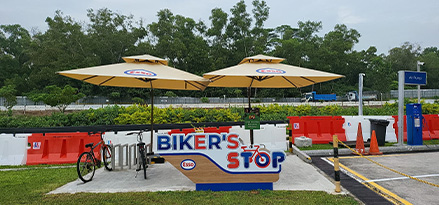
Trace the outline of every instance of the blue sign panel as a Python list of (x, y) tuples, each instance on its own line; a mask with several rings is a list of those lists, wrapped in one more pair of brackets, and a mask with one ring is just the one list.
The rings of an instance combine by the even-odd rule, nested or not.
[(425, 72), (419, 72), (409, 71), (405, 71), (405, 83), (403, 84), (410, 85), (426, 85), (427, 83), (427, 73)]

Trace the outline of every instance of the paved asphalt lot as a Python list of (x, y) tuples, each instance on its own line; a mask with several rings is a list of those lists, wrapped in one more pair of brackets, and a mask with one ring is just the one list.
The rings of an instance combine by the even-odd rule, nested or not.
[[(430, 185), (391, 171), (364, 158), (358, 157), (340, 157), (341, 168), (343, 172), (364, 186), (368, 187), (375, 192), (378, 192), (394, 203), (411, 204), (439, 204), (439, 175), (439, 152), (425, 152), (421, 153), (392, 154), (377, 156), (367, 156), (372, 160), (378, 162), (384, 166), (398, 171), (421, 180), (429, 182), (434, 185)], [(323, 158), (327, 163), (331, 163), (332, 158)], [(367, 204), (374, 204), (367, 200), (359, 198)], [(348, 189), (354, 195), (356, 191)], [(342, 186), (347, 187), (343, 183), (342, 177)]]

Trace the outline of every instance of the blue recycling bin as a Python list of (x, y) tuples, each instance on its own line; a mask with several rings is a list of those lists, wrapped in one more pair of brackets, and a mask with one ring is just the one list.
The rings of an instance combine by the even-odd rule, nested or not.
[(407, 129), (407, 145), (423, 145), (422, 134), (422, 108), (421, 104), (416, 103), (406, 104), (406, 109)]

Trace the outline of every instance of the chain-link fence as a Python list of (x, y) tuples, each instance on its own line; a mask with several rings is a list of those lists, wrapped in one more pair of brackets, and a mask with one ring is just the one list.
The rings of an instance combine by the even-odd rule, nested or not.
[[(83, 98), (72, 104), (80, 105), (87, 104), (97, 105), (114, 104), (130, 104), (139, 103), (130, 99), (114, 100), (110, 99), (106, 97), (98, 96), (91, 96)], [(203, 103), (201, 98), (189, 97), (172, 97), (158, 96), (154, 98), (154, 104), (199, 104)], [(240, 98), (214, 97), (207, 97), (207, 103), (215, 104), (244, 103), (248, 103), (248, 98), (244, 97)], [(251, 98), (251, 101), (255, 103), (274, 103), (272, 102), (284, 103), (301, 102), (301, 98)], [(380, 101), (398, 97), (398, 91), (392, 89), (390, 93), (382, 93), (375, 91), (364, 91), (362, 95), (372, 95), (377, 98), (371, 99)], [(44, 105), (44, 102), (34, 102), (29, 99), (25, 96), (17, 96), (17, 106), (40, 105)], [(439, 89), (421, 89), (421, 98), (435, 98), (439, 97)], [(417, 90), (405, 90), (405, 97), (412, 98), (417, 98)], [(347, 100), (346, 96), (337, 96), (337, 101), (345, 101)], [(0, 106), (5, 106), (6, 103), (4, 98), (0, 98)], [(143, 101), (148, 104), (151, 102), (149, 98)]]
[[(421, 89), (420, 92), (421, 98), (435, 98), (439, 97), (439, 89)], [(415, 90), (404, 90), (404, 97), (409, 98), (417, 98), (417, 89), (413, 89)], [(398, 90), (391, 90), (390, 94), (391, 96), (391, 98), (398, 98)]]
[[(78, 105), (89, 104), (95, 105), (118, 104), (130, 104), (139, 103), (129, 99), (121, 100), (112, 100), (108, 98), (100, 96), (92, 96), (90, 97), (83, 98), (72, 104)], [(154, 97), (154, 104), (199, 104), (203, 103), (201, 98), (189, 97)], [(238, 103), (247, 103), (249, 98), (227, 98), (211, 97), (207, 99), (207, 103), (215, 104), (219, 104)], [(261, 102), (261, 103), (278, 102), (300, 102), (300, 98), (251, 98), (251, 101), (256, 103)], [(17, 106), (42, 105), (46, 105), (42, 102), (34, 102), (29, 99), (25, 96), (17, 96)], [(6, 103), (4, 98), (0, 98), (0, 106), (5, 106)], [(150, 103), (150, 99), (145, 99), (144, 102), (148, 104)]]

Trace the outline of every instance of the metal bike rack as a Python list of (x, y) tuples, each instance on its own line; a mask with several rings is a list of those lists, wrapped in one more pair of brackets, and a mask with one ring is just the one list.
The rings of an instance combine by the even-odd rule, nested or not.
[[(128, 144), (124, 144), (119, 146), (119, 151), (118, 156), (119, 154), (119, 165), (122, 170), (124, 165), (125, 164), (128, 166), (128, 150), (129, 152), (128, 148)], [(126, 149), (125, 155), (125, 159), (126, 163), (125, 163), (124, 162), (124, 148), (126, 148), (125, 151)]]
[(115, 146), (112, 144), (108, 145), (110, 146), (111, 152), (111, 163), (113, 170), (115, 167), (115, 157), (114, 152), (115, 154)]
[[(137, 148), (136, 144), (132, 144), (128, 146), (128, 150), (129, 150), (127, 154), (128, 156), (128, 168), (131, 169), (132, 165), (133, 164), (137, 164), (137, 159), (136, 161), (137, 154), (136, 150)], [(134, 159), (134, 163), (133, 161)]]
[(115, 144), (117, 145), (113, 145), (111, 146), (112, 152), (112, 157), (111, 161), (113, 169), (113, 171), (116, 167), (116, 154), (115, 152), (117, 147), (120, 147), (120, 144)]
[[(127, 166), (129, 170), (130, 169), (131, 169), (133, 164), (137, 164), (137, 162), (133, 162), (133, 159), (136, 159), (137, 155), (137, 151), (136, 144), (130, 144), (132, 145), (126, 144), (120, 144), (112, 145), (111, 143), (110, 148), (111, 146), (112, 155), (111, 162), (112, 166), (114, 169), (118, 168), (122, 170), (123, 170), (124, 166)], [(116, 165), (116, 156), (118, 156), (118, 160), (117, 158), (118, 163)]]

